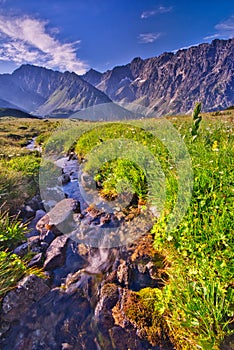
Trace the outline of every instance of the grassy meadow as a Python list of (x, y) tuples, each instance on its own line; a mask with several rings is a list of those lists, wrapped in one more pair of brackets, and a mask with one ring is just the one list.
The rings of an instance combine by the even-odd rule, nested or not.
[[(80, 160), (84, 160), (84, 170), (93, 173), (102, 197), (112, 200), (122, 193), (130, 192), (136, 196), (136, 206), (144, 207), (150, 201), (161, 209), (161, 215), (155, 224), (151, 232), (154, 238), (154, 248), (166, 258), (166, 272), (168, 277), (162, 289), (146, 288), (132, 294), (132, 303), (129, 307), (128, 316), (130, 321), (137, 326), (153, 345), (167, 332), (176, 349), (219, 349), (223, 339), (234, 332), (234, 284), (233, 205), (234, 201), (233, 130), (234, 111), (230, 110), (204, 114), (196, 131), (198, 136), (193, 138), (194, 122), (190, 116), (182, 116), (166, 117), (168, 123), (174, 127), (178, 136), (184, 143), (190, 158), (193, 175), (193, 188), (186, 213), (174, 228), (168, 232), (167, 224), (177, 200), (179, 175), (176, 166), (176, 162), (162, 140), (155, 136), (154, 130), (159, 130), (159, 120), (155, 119), (110, 123), (92, 123), (71, 120), (63, 123), (60, 130), (50, 138), (51, 132), (59, 125), (58, 121), (0, 118), (0, 202), (1, 206), (0, 227), (0, 298), (24, 275), (28, 273), (25, 262), (11, 253), (16, 243), (23, 240), (25, 228), (18, 220), (11, 217), (27, 198), (32, 197), (38, 190), (38, 174), (41, 157), (37, 151), (29, 151), (24, 147), (34, 136), (48, 153), (57, 151), (66, 154), (69, 149), (76, 152)], [(155, 167), (150, 167), (156, 157), (156, 176), (154, 175)], [(161, 193), (161, 179), (165, 182), (164, 192)], [(139, 146), (139, 157), (132, 151)], [(148, 172), (142, 170), (139, 164), (143, 164)], [(129, 152), (124, 153), (127, 147)]]

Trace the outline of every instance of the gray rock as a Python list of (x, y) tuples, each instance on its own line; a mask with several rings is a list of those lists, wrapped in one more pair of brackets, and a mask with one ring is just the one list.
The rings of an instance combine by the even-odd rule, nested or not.
[(39, 251), (45, 253), (47, 250), (49, 246), (49, 244), (45, 242), (41, 242), (41, 243)]
[(32, 304), (42, 298), (45, 294), (49, 292), (49, 288), (46, 284), (44, 280), (34, 275), (30, 275), (21, 280), (18, 284), (16, 289), (11, 291), (7, 293), (3, 300), (2, 305), (2, 317), (4, 321), (11, 322), (15, 320), (19, 320), (29, 309)]
[(102, 287), (99, 300), (95, 310), (95, 314), (96, 318), (100, 320), (100, 318), (105, 319), (106, 319), (105, 314), (107, 314), (108, 312), (108, 317), (106, 318), (109, 318), (109, 312), (115, 306), (118, 301), (119, 297), (119, 290), (118, 286), (112, 283), (107, 283), (109, 284), (106, 284)]
[(14, 249), (13, 253), (21, 257), (22, 257), (28, 253), (29, 249), (29, 243), (27, 242), (25, 243), (24, 243)]
[(42, 234), (44, 233), (50, 229), (54, 226), (55, 226), (63, 233), (68, 231), (69, 229), (69, 222), (72, 221), (72, 215), (74, 210), (76, 210), (77, 202), (77, 201), (71, 198), (67, 198), (62, 200), (55, 205), (53, 209), (52, 209), (38, 221), (36, 225), (36, 229)]
[(52, 244), (51, 243), (55, 238), (55, 237), (54, 233), (50, 230), (46, 231), (46, 232), (41, 234), (40, 237), (41, 240), (48, 244)]
[(35, 212), (31, 207), (30, 205), (27, 205), (23, 208), (22, 213), (23, 219), (29, 219), (35, 216)]
[(42, 267), (43, 265), (43, 259), (44, 261), (43, 253), (39, 253), (37, 254), (32, 258), (28, 264), (29, 269), (31, 267), (37, 266), (38, 267)]
[(32, 220), (28, 226), (30, 228), (35, 228), (37, 223), (46, 213), (44, 210), (40, 209), (36, 211), (34, 219)]
[(68, 241), (69, 237), (65, 235), (66, 236), (60, 236), (54, 239), (54, 240), (49, 247), (46, 252), (46, 259), (44, 263), (44, 269), (46, 270), (50, 270), (60, 266), (65, 262), (66, 254), (66, 248)]
[(61, 180), (62, 185), (64, 185), (70, 182), (71, 179), (70, 178), (69, 174), (64, 174), (62, 175), (60, 180)]
[(10, 328), (10, 324), (9, 322), (1, 321), (0, 324), (0, 336), (1, 338), (3, 334), (7, 332)]

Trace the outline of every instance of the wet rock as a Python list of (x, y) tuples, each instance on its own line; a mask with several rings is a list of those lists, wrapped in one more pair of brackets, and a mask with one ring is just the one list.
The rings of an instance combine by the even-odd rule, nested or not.
[(40, 237), (38, 232), (37, 230), (37, 235), (31, 236), (27, 238), (28, 243), (34, 245), (38, 245), (39, 247), (40, 243)]
[(112, 283), (108, 283), (103, 286), (101, 290), (99, 300), (95, 310), (95, 315), (100, 322), (100, 317), (112, 309), (116, 304), (119, 298), (119, 291), (118, 286)]
[(53, 209), (51, 210), (38, 221), (36, 225), (36, 228), (41, 234), (49, 230), (54, 226), (58, 228), (62, 233), (69, 232), (71, 231), (70, 224), (73, 220), (72, 213), (73, 215), (73, 210), (76, 210), (77, 202), (77, 201), (71, 198), (66, 198), (57, 203)]
[(119, 297), (119, 290), (118, 286), (112, 283), (108, 283), (103, 286), (100, 293), (99, 300), (96, 306), (95, 311), (95, 323), (98, 331), (101, 335), (102, 340), (100, 345), (104, 348), (112, 349), (112, 343), (109, 334), (109, 330), (113, 327), (115, 322), (112, 313), (112, 309), (118, 301)]
[[(135, 349), (139, 350), (143, 350), (148, 349), (146, 350), (151, 350), (150, 344), (144, 345), (144, 342), (138, 337), (133, 329), (130, 331), (129, 329), (128, 331), (123, 328), (119, 326), (114, 326), (110, 331), (110, 335), (114, 349), (122, 350)], [(158, 346), (157, 348), (154, 348), (159, 350)]]
[(46, 259), (44, 263), (44, 269), (46, 270), (50, 270), (60, 266), (65, 262), (66, 256), (66, 248), (68, 241), (68, 236), (59, 236), (53, 241), (49, 247), (46, 252)]
[(122, 261), (120, 265), (118, 266), (117, 273), (117, 279), (120, 284), (121, 285), (127, 287), (128, 287), (129, 281), (129, 273), (130, 271), (128, 265), (126, 261)]
[(69, 154), (68, 161), (73, 160), (77, 160), (77, 157), (75, 153), (73, 152), (72, 152)]
[(23, 221), (27, 221), (26, 220), (31, 218), (35, 216), (35, 211), (28, 205), (27, 205), (23, 207), (21, 211), (21, 215), (20, 215), (23, 219)]
[(13, 253), (21, 257), (22, 257), (28, 253), (29, 251), (36, 252), (40, 252), (41, 247), (40, 240), (38, 237), (39, 236), (34, 236), (33, 239), (28, 239), (28, 241), (20, 245), (14, 249)]
[(89, 303), (82, 295), (82, 293), (77, 292), (71, 295), (64, 292), (60, 289), (56, 288), (48, 293), (40, 300), (33, 305), (28, 313), (21, 315), (19, 322), (12, 327), (6, 339), (0, 345), (2, 350), (52, 350), (58, 350), (69, 346), (75, 350), (96, 350), (101, 349), (96, 346), (94, 339), (96, 335), (90, 325), (90, 317), (93, 313)]
[(27, 242), (25, 243), (24, 243), (14, 249), (13, 253), (21, 257), (22, 257), (28, 253), (29, 249), (29, 243)]
[(32, 258), (28, 264), (29, 269), (31, 267), (42, 267), (43, 265), (44, 258), (43, 253), (39, 253), (37, 254)]
[(10, 329), (10, 324), (11, 323), (7, 322), (0, 320), (1, 321), (0, 324), (0, 336), (1, 338), (4, 334), (5, 333)]
[(64, 282), (68, 275), (71, 276), (71, 280), (73, 279), (72, 276), (75, 273), (86, 267), (88, 264), (87, 259), (83, 258), (79, 253), (78, 247), (77, 243), (69, 239), (67, 246), (65, 255), (66, 255), (65, 261), (63, 265), (61, 267), (57, 267), (53, 272), (54, 276), (53, 281), (54, 286), (59, 286)]
[(20, 320), (21, 316), (25, 314), (32, 304), (42, 298), (45, 294), (49, 292), (49, 288), (46, 284), (44, 280), (34, 275), (30, 275), (21, 280), (18, 284), (16, 289), (7, 293), (3, 300), (2, 305), (2, 316), (3, 320), (11, 322), (15, 320)]
[(41, 240), (48, 244), (52, 244), (51, 243), (55, 238), (55, 236), (53, 232), (49, 230), (45, 232), (44, 231), (41, 235), (40, 233), (40, 240)]
[(49, 226), (50, 222), (50, 218), (48, 214), (46, 214), (37, 222), (36, 227), (36, 229), (42, 234), (46, 233), (49, 228), (50, 228)]
[(70, 182), (71, 180), (69, 174), (66, 174), (66, 173), (62, 175), (60, 179), (60, 180), (62, 184), (63, 185), (64, 185)]
[(221, 342), (220, 346), (220, 350), (233, 350), (234, 348), (234, 334), (229, 334), (231, 335), (226, 336), (222, 342)]
[(31, 237), (37, 236), (39, 235), (39, 231), (36, 229), (36, 225), (39, 220), (46, 214), (45, 211), (40, 209), (36, 211), (35, 216), (30, 222), (28, 225), (29, 232), (24, 235), (28, 238), (32, 238)]
[(41, 242), (40, 248), (36, 251), (34, 252), (41, 252), (45, 253), (47, 250), (49, 246), (49, 244), (45, 242)]
[(23, 205), (20, 209), (20, 217), (25, 221), (35, 216), (37, 210), (43, 209), (43, 204), (39, 195), (35, 195), (32, 199), (26, 201), (24, 207)]

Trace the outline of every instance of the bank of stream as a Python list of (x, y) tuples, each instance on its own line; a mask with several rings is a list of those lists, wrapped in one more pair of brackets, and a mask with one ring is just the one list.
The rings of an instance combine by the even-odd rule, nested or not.
[[(119, 209), (115, 212), (106, 211), (105, 202), (101, 202), (97, 205), (89, 205), (82, 196), (82, 187), (78, 180), (87, 176), (82, 173), (75, 153), (68, 156), (56, 161), (56, 165), (60, 170), (58, 185), (46, 190), (47, 198), (43, 201), (38, 196), (27, 202), (22, 210), (26, 219), (30, 216), (29, 231), (26, 242), (15, 249), (15, 253), (23, 257), (30, 249), (34, 255), (28, 266), (43, 267), (46, 278), (42, 279), (33, 275), (26, 277), (11, 291), (4, 297), (1, 311), (0, 348), (4, 350), (55, 350), (59, 349), (112, 350), (145, 350), (174, 349), (165, 334), (152, 340), (147, 337), (147, 331), (132, 321), (128, 313), (128, 308), (134, 308), (133, 301), (137, 292), (146, 287), (162, 288), (166, 276), (163, 272), (164, 257), (160, 256), (152, 247), (153, 239), (148, 230), (148, 212), (144, 223), (144, 217), (140, 217), (136, 224), (131, 224), (131, 213), (123, 214)], [(148, 319), (148, 328), (152, 322)], [(34, 142), (30, 147), (36, 148)], [(141, 311), (136, 309), (136, 313)]]

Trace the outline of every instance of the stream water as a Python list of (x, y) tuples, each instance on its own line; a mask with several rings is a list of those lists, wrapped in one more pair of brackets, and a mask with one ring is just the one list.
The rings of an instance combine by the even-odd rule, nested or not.
[(38, 145), (37, 145), (35, 141), (36, 141), (36, 137), (34, 137), (26, 146), (27, 149), (33, 151), (38, 150), (36, 151), (42, 152), (42, 147)]
[[(60, 248), (54, 246), (54, 255), (53, 266), (47, 273), (49, 277), (48, 283), (50, 290), (39, 300), (33, 303), (22, 316), (14, 321), (0, 344), (2, 350), (63, 350), (67, 349), (82, 350), (146, 350), (173, 349), (169, 346), (160, 347), (151, 345), (147, 340), (140, 338), (134, 325), (130, 324), (126, 317), (122, 314), (123, 322), (121, 326), (115, 322), (112, 312), (112, 308), (119, 303), (123, 302), (124, 296), (129, 289), (136, 290), (149, 286), (154, 288), (159, 286), (159, 279), (154, 275), (151, 257), (146, 255), (142, 252), (142, 258), (133, 263), (131, 257), (138, 249), (138, 243), (134, 243), (142, 234), (146, 227), (140, 219), (139, 227), (126, 226), (125, 231), (131, 236), (130, 245), (110, 246), (109, 241), (109, 230), (107, 235), (102, 235), (94, 245), (93, 235), (98, 235), (101, 228), (109, 228), (120, 227), (123, 219), (118, 217), (113, 213), (106, 213), (102, 209), (94, 213), (87, 210), (89, 204), (84, 200), (79, 184), (80, 168), (76, 158), (66, 157), (56, 160), (56, 165), (60, 170), (60, 184), (55, 186), (60, 199), (71, 198), (79, 202), (79, 213), (73, 215), (75, 227), (70, 228), (63, 236), (66, 243)], [(56, 238), (47, 249), (41, 253), (48, 259), (49, 251), (56, 240)], [(91, 231), (90, 240), (83, 236), (88, 227)], [(35, 151), (35, 139), (26, 147)], [(47, 203), (52, 199), (47, 196)], [(123, 237), (125, 229), (121, 228)], [(107, 285), (109, 292), (103, 292), (107, 289)], [(86, 228), (82, 231), (82, 225)], [(99, 202), (104, 206), (104, 202)]]

